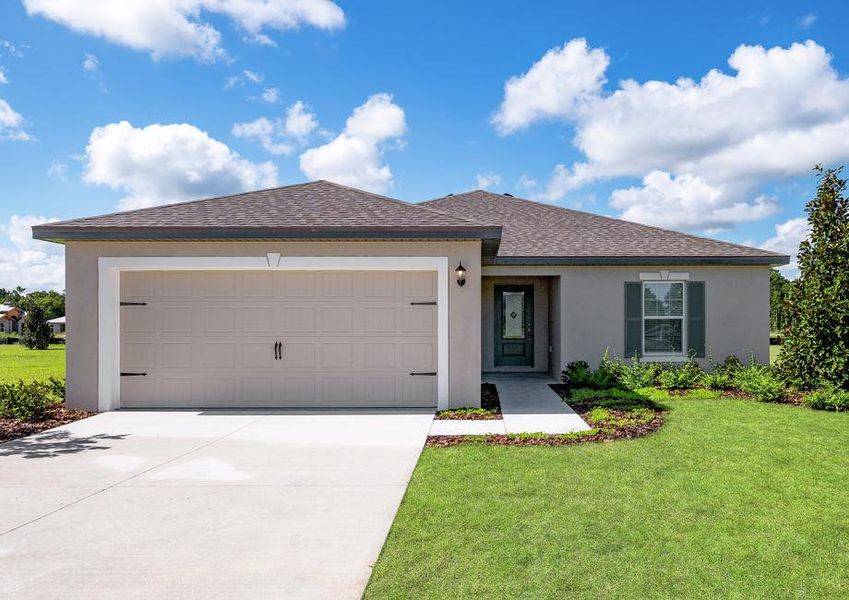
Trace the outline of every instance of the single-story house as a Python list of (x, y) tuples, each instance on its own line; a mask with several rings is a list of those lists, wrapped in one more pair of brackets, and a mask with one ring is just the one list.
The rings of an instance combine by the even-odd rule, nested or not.
[(22, 333), (23, 320), (26, 313), (16, 306), (4, 304), (0, 304), (0, 333), (10, 334), (11, 333)]
[(63, 314), (63, 316), (48, 320), (47, 322), (51, 328), (54, 334), (65, 333), (66, 331), (66, 318)]
[(69, 405), (90, 410), (155, 407), (312, 407), (423, 406), (444, 408), (479, 405), (482, 373), (499, 372), (559, 373), (565, 363), (581, 359), (596, 363), (606, 347), (623, 358), (638, 353), (644, 360), (681, 361), (691, 354), (702, 361), (709, 351), (721, 360), (728, 353), (768, 361), (770, 267), (788, 263), (789, 256), (479, 190), (414, 204), (323, 181), (317, 182), (34, 226), (34, 237), (66, 245), (66, 312), (76, 325), (67, 337), (67, 396)]

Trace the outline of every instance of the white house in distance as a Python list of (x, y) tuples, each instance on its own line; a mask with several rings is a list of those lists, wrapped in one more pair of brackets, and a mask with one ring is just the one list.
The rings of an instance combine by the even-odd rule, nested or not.
[(54, 334), (65, 333), (66, 329), (66, 318), (63, 314), (63, 316), (53, 319), (48, 320), (47, 322), (50, 326)]

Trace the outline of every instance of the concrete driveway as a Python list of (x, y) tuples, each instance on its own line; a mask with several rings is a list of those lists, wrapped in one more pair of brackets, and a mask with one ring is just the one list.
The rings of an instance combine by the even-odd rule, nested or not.
[(105, 413), (49, 432), (0, 445), (0, 566), (3, 594), (17, 598), (357, 598), (362, 593), (427, 436), (433, 413), (401, 411), (283, 413), (231, 412), (124, 412)]

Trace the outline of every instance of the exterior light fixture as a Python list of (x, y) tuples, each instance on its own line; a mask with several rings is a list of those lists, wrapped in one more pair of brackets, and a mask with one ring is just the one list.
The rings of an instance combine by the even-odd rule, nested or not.
[(455, 271), (457, 278), (457, 282), (460, 287), (465, 286), (465, 280), (466, 270), (461, 261)]

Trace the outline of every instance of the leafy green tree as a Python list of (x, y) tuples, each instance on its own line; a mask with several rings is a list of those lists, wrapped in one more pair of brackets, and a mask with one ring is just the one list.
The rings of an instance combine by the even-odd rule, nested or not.
[(28, 313), (35, 305), (40, 306), (44, 313), (46, 319), (53, 319), (65, 315), (65, 295), (62, 293), (52, 291), (35, 291), (28, 294), (20, 300), (20, 308)]
[(825, 169), (817, 166), (820, 180), (816, 196), (806, 206), (811, 233), (809, 238), (800, 245), (799, 258), (800, 276), (791, 289), (787, 304), (787, 324), (785, 341), (778, 365), (780, 371), (787, 381), (806, 389), (830, 384), (849, 390), (849, 201), (844, 194), (848, 182), (840, 177), (842, 169)]
[(41, 350), (47, 349), (52, 336), (52, 331), (46, 320), (43, 309), (38, 305), (35, 305), (27, 314), (23, 326), (23, 333), (20, 342), (30, 349)]
[(770, 274), (770, 327), (772, 332), (783, 332), (786, 325), (786, 302), (792, 286), (792, 282), (787, 279), (778, 271), (773, 269)]

